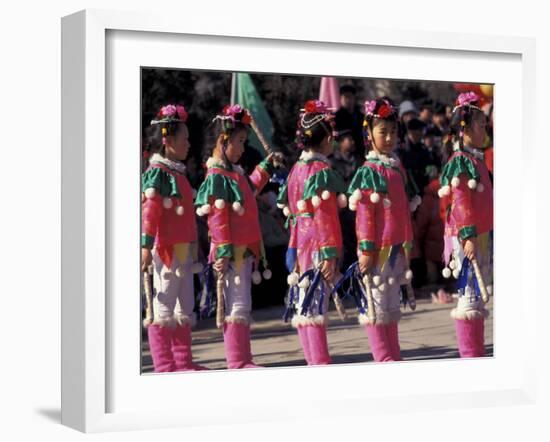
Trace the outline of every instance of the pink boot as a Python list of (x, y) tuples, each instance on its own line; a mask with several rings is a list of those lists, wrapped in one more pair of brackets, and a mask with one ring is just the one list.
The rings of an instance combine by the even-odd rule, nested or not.
[(297, 327), (297, 330), (299, 338), (304, 354), (306, 362), (308, 365), (312, 365), (312, 360), (309, 341), (307, 331), (307, 326), (302, 325)]
[(392, 361), (394, 360), (388, 337), (386, 331), (386, 326), (382, 324), (376, 325), (367, 324), (365, 328), (373, 356), (375, 362), (381, 362)]
[(392, 322), (386, 325), (386, 333), (388, 340), (389, 345), (391, 354), (394, 361), (401, 361), (400, 350), (399, 340), (398, 333), (398, 322)]
[(479, 357), (485, 356), (484, 334), (484, 318), (479, 318), (476, 322), (476, 329), (477, 343), (478, 353)]
[(479, 344), (479, 336), (480, 320), (482, 326), (483, 318), (477, 318), (473, 320), (455, 320), (456, 331), (459, 353), (462, 358), (480, 357), (484, 355), (484, 349), (482, 350)]
[(310, 357), (311, 363), (307, 363), (310, 365), (326, 365), (331, 363), (331, 358), (328, 351), (327, 334), (325, 325), (308, 325), (303, 328), (306, 328), (307, 338), (309, 343)]
[(148, 326), (148, 340), (154, 367), (154, 371), (158, 373), (163, 372), (173, 372), (176, 368), (173, 357), (171, 345), (171, 339), (174, 329), (156, 324)]
[(199, 365), (192, 362), (191, 339), (191, 328), (189, 324), (179, 325), (176, 327), (172, 336), (172, 350), (176, 371), (201, 370), (207, 370), (207, 368)]
[(252, 368), (260, 367), (252, 362), (250, 342), (249, 325), (241, 323), (224, 323), (224, 340), (227, 364), (229, 369)]

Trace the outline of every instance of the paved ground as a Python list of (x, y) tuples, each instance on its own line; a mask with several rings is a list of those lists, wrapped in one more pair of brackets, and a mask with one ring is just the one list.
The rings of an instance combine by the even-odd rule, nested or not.
[[(405, 360), (452, 358), (458, 357), (453, 320), (448, 316), (455, 303), (439, 305), (420, 299), (415, 312), (405, 310), (399, 326), (400, 334), (401, 356)], [(255, 362), (261, 365), (273, 367), (280, 366), (293, 366), (305, 364), (296, 331), (282, 321), (283, 306), (261, 309), (253, 312), (254, 320), (252, 327), (252, 349)], [(363, 328), (357, 324), (356, 311), (351, 304), (346, 304), (349, 317), (346, 322), (342, 322), (332, 308), (329, 314), (328, 340), (330, 353), (334, 363), (368, 362), (372, 360), (369, 345)], [(215, 328), (214, 319), (210, 318), (199, 323), (193, 333), (193, 345), (194, 361), (213, 369), (226, 368), (223, 347), (223, 338), (220, 330)], [(493, 356), (492, 302), (487, 307), (491, 312), (485, 327), (486, 356)], [(147, 340), (143, 338), (143, 372), (152, 372), (152, 365)]]

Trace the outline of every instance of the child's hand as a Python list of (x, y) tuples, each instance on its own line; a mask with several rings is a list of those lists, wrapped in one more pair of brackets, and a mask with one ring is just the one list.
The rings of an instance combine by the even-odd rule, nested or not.
[(366, 254), (362, 254), (359, 258), (359, 269), (361, 273), (363, 275), (367, 273), (373, 266), (376, 260), (376, 252), (370, 252)]
[(330, 283), (333, 281), (336, 273), (336, 260), (337, 259), (333, 258), (332, 259), (324, 260), (321, 265), (321, 272), (325, 280)]
[(229, 263), (229, 258), (225, 257), (223, 258), (218, 258), (215, 262), (213, 266), (214, 270), (219, 273), (226, 274), (227, 272), (228, 267)]
[(284, 155), (280, 152), (272, 152), (274, 153), (270, 153), (267, 157), (267, 161), (272, 164), (275, 168), (278, 168), (284, 164), (284, 159), (285, 161)]
[(146, 248), (142, 248), (141, 257), (141, 270), (142, 272), (146, 272), (148, 271), (148, 267), (152, 264), (152, 254), (150, 249)]
[(465, 255), (470, 261), (474, 260), (476, 257), (476, 238), (474, 237), (472, 238), (466, 239), (463, 246)]

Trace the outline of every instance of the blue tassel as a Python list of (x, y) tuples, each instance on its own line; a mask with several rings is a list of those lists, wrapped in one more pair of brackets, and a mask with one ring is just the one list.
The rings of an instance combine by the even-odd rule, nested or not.
[(295, 265), (297, 258), (297, 249), (295, 248), (288, 248), (287, 252), (286, 253), (286, 266), (289, 273), (291, 273), (294, 271)]
[[(321, 270), (315, 270), (311, 269), (304, 273), (300, 279), (301, 282), (306, 276), (311, 280), (311, 282), (306, 292), (302, 306), (301, 314), (305, 316), (309, 310), (311, 304), (313, 300), (314, 294), (321, 280)], [(313, 276), (313, 278), (310, 277)]]
[(295, 312), (295, 306), (294, 304), (298, 294), (298, 290), (299, 290), (298, 286), (295, 285), (290, 287), (288, 295), (288, 299), (285, 311), (283, 317), (284, 322), (287, 323), (293, 316)]
[(481, 294), (479, 286), (476, 275), (470, 260), (466, 256), (463, 260), (461, 270), (458, 278), (457, 285), (458, 291), (460, 296), (464, 296), (466, 287), (468, 286), (468, 280), (471, 278), (473, 281), (473, 286), (475, 298), (477, 301), (481, 296)]
[(393, 269), (395, 265), (396, 260), (402, 246), (401, 245), (397, 246), (393, 245), (395, 246), (391, 246), (391, 249), (389, 258), (388, 258), (391, 269)]

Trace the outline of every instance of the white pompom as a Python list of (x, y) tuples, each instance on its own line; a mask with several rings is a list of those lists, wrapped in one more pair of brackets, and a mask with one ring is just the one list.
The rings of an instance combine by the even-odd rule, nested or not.
[(297, 203), (297, 207), (299, 211), (303, 211), (306, 210), (307, 206), (306, 201), (302, 200), (299, 200)]
[(195, 210), (197, 211), (195, 211), (198, 216), (201, 217), (205, 215), (203, 212), (201, 207), (200, 207)]
[(440, 198), (443, 197), (450, 195), (450, 186), (446, 185), (444, 186), (443, 186), (438, 190), (438, 194)]
[(172, 199), (170, 198), (164, 198), (163, 201), (163, 205), (165, 209), (169, 209), (172, 208), (173, 204)]
[(260, 272), (256, 270), (252, 274), (252, 280), (253, 284), (257, 285), (261, 283), (262, 278)]
[(245, 212), (245, 211), (244, 207), (241, 207), (239, 211), (236, 213), (240, 216), (243, 216)]
[(287, 277), (287, 283), (290, 287), (291, 286), (298, 284), (299, 278), (299, 277), (298, 273), (294, 272), (291, 272)]
[(330, 192), (328, 190), (324, 190), (321, 195), (321, 198), (324, 200), (328, 200), (330, 197)]
[(443, 277), (446, 278), (450, 278), (452, 273), (450, 268), (445, 267), (442, 272)]
[(195, 274), (200, 273), (203, 269), (204, 265), (200, 262), (194, 262), (191, 267), (191, 270), (193, 274)]
[(177, 278), (182, 278), (184, 274), (184, 272), (182, 268), (181, 267), (177, 267), (175, 271), (175, 274)]
[(373, 278), (373, 283), (375, 286), (379, 286), (382, 280), (380, 276), (379, 275), (375, 275)]
[(232, 205), (232, 209), (236, 212), (238, 212), (242, 209), (242, 205), (239, 201), (235, 201)]
[(225, 201), (222, 199), (216, 199), (214, 204), (217, 209), (221, 209), (220, 210), (225, 208)]
[(283, 213), (285, 217), (288, 217), (290, 214), (290, 210), (287, 205), (283, 209)]
[(355, 201), (360, 201), (362, 198), (362, 193), (360, 189), (355, 189), (351, 196)]
[(383, 201), (383, 207), (387, 209), (387, 208), (391, 207), (391, 202), (388, 198), (384, 198)]
[(310, 283), (310, 282), (308, 278), (305, 278), (299, 282), (298, 285), (299, 287), (303, 289), (307, 289), (309, 287)]
[(489, 295), (492, 295), (493, 293), (493, 286), (491, 285), (487, 285), (486, 288)]
[(270, 280), (272, 276), (272, 273), (270, 269), (265, 269), (262, 274), (263, 278), (266, 280)]
[(412, 270), (408, 269), (405, 273), (405, 278), (408, 282), (412, 281), (413, 275), (413, 274)]
[(383, 283), (379, 285), (378, 288), (379, 291), (384, 292), (386, 289), (386, 285), (387, 284)]
[(395, 278), (393, 277), (389, 277), (387, 281), (389, 285), (394, 285), (396, 282)]
[(451, 181), (451, 186), (455, 188), (459, 186), (460, 185), (460, 181), (459, 177), (453, 177)]
[(468, 187), (473, 190), (474, 189), (475, 189), (477, 185), (477, 181), (474, 179), (470, 179), (468, 182)]
[(483, 192), (484, 190), (484, 185), (481, 183), (480, 182), (477, 186), (476, 190), (479, 192)]
[(314, 208), (318, 208), (321, 204), (321, 199), (316, 195), (311, 198), (311, 201)]
[(211, 210), (211, 206), (208, 204), (206, 204), (201, 207), (201, 212), (202, 210), (203, 214), (209, 214)]
[(184, 213), (184, 207), (182, 206), (178, 206), (177, 205), (176, 210), (177, 215), (182, 216)]
[(357, 203), (353, 200), (350, 198), (349, 205), (349, 209), (352, 211), (356, 211), (357, 209)]
[(346, 207), (347, 205), (347, 198), (345, 194), (341, 193), (342, 194), (339, 194), (337, 199), (339, 207), (342, 208)]
[(156, 194), (156, 189), (154, 188), (147, 188), (144, 193), (146, 198), (153, 198)]
[(235, 275), (234, 278), (234, 284), (238, 286), (241, 284), (241, 280), (240, 275)]
[(454, 269), (452, 273), (453, 277), (456, 279), (458, 279), (460, 274), (460, 270), (458, 269)]
[(380, 195), (378, 193), (374, 192), (370, 194), (370, 201), (373, 203), (378, 203), (380, 200)]
[(456, 268), (456, 262), (453, 260), (452, 259), (449, 263), (449, 267), (452, 271), (453, 270)]
[(284, 209), (285, 205), (286, 204), (278, 203), (277, 202), (277, 207), (280, 209)]

